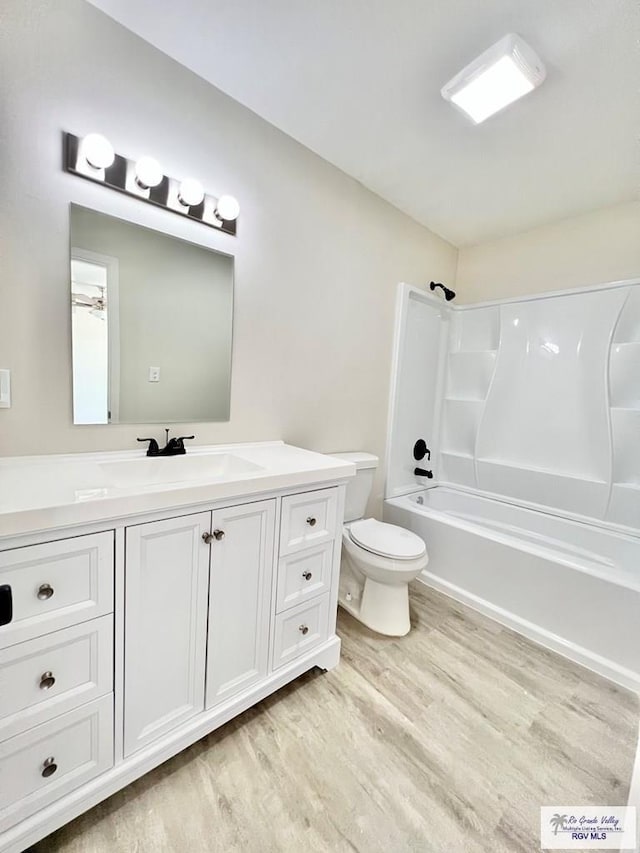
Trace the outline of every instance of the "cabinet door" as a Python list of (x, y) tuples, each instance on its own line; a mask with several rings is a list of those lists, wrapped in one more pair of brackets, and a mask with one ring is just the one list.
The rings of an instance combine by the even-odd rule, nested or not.
[(124, 753), (128, 755), (171, 730), (203, 710), (206, 643), (207, 593), (210, 549), (202, 538), (210, 529), (211, 513), (207, 512), (129, 527), (126, 531), (125, 615)]
[(268, 663), (270, 603), (275, 527), (275, 499), (216, 511), (213, 514), (213, 535), (210, 577), (206, 704), (208, 708), (247, 688), (266, 676)]

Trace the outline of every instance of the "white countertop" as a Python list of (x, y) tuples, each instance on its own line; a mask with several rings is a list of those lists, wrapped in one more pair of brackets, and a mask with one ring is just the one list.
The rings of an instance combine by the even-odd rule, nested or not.
[[(173, 509), (308, 485), (312, 487), (349, 478), (355, 475), (355, 465), (339, 459), (277, 442), (190, 447), (184, 456), (146, 458), (144, 450), (115, 452), (0, 458), (0, 538), (110, 520), (143, 513)], [(150, 481), (156, 474), (160, 482), (145, 482), (148, 467)]]

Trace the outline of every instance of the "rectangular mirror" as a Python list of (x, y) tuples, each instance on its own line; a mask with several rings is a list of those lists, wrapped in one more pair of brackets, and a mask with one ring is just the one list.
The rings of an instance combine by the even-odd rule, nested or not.
[(71, 205), (70, 220), (74, 424), (207, 422), (229, 420), (233, 303), (233, 257), (76, 205)]

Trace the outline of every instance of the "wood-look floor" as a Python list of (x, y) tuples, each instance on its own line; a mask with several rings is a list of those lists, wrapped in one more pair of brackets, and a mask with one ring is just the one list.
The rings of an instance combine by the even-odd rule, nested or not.
[(328, 674), (312, 671), (37, 845), (36, 853), (232, 853), (331, 851), (455, 853), (539, 851), (539, 805), (626, 804), (636, 744), (638, 712), (637, 698), (431, 590), (416, 583), (412, 589), (413, 632), (401, 640), (378, 637), (342, 611), (338, 622), (344, 650), (340, 666)]

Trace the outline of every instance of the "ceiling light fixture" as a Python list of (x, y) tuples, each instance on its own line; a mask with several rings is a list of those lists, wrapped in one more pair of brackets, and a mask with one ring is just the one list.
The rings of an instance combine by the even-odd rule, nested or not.
[(546, 77), (545, 66), (532, 48), (518, 35), (511, 33), (501, 39), (463, 69), (441, 89), (442, 97), (452, 103), (478, 124), (539, 86)]

